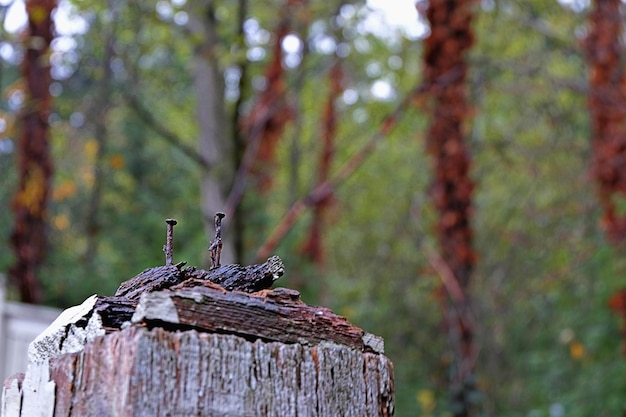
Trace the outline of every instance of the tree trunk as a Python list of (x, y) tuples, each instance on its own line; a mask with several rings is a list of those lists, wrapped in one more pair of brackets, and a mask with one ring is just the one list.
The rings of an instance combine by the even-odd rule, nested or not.
[(51, 102), (50, 87), (49, 47), (53, 37), (52, 11), (57, 3), (53, 0), (27, 1), (28, 29), (24, 43), (26, 49), (22, 67), (22, 74), (25, 84), (25, 102), (21, 117), (21, 132), (17, 151), (18, 157), (19, 187), (12, 203), (15, 220), (15, 224), (11, 236), (11, 244), (16, 258), (15, 263), (9, 270), (10, 281), (17, 287), (22, 301), (36, 304), (41, 301), (41, 286), (37, 278), (37, 271), (44, 259), (46, 250), (46, 214), (53, 170), (53, 165), (49, 149), (49, 125), (48, 120)]
[[(233, 150), (229, 140), (232, 136), (227, 132), (228, 126), (224, 102), (224, 84), (223, 73), (220, 67), (216, 52), (219, 43), (216, 31), (216, 21), (212, 1), (204, 1), (189, 6), (189, 22), (188, 27), (194, 38), (203, 40), (195, 47), (193, 62), (193, 77), (197, 100), (197, 117), (199, 129), (199, 153), (208, 166), (203, 170), (200, 187), (201, 197), (201, 206), (207, 237), (213, 234), (213, 217), (215, 213), (224, 211), (228, 192), (233, 180), (235, 168), (232, 163), (233, 159), (232, 154)], [(222, 259), (227, 263), (236, 262), (233, 241), (226, 236), (223, 243)]]
[(447, 296), (441, 297), (445, 324), (454, 358), (450, 384), (452, 401), (451, 410), (455, 417), (469, 417), (478, 415), (479, 407), (477, 400), (480, 396), (475, 383), (475, 365), (477, 354), (474, 340), (475, 330), (469, 295), (470, 279), (477, 259), (473, 246), (473, 231), (471, 225), (473, 182), (470, 175), (470, 153), (464, 138), (464, 122), (470, 118), (471, 109), (467, 99), (466, 76), (468, 69), (467, 55), (473, 43), (472, 21), (477, 0), (429, 1), (426, 13), (432, 34), (424, 41), (424, 67), (425, 79), (433, 102), (432, 119), (427, 138), (427, 149), (434, 162), (434, 176), (431, 193), (438, 214), (437, 231), (441, 257), (443, 289)]

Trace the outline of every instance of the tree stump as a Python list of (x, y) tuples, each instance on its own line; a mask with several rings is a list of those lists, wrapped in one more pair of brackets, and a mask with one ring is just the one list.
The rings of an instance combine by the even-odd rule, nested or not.
[[(214, 282), (228, 282), (225, 276), (212, 280), (205, 279), (210, 274), (191, 268), (187, 275), (174, 271), (176, 279), (164, 278), (162, 266), (157, 276), (170, 283), (161, 285), (157, 292), (145, 279), (148, 269), (136, 277), (136, 286), (149, 285), (137, 298), (115, 297), (92, 296), (81, 305), (65, 311), (56, 322), (32, 343), (29, 350), (30, 365), (26, 373), (8, 378), (3, 385), (2, 417), (40, 417), (235, 416), (391, 416), (394, 412), (392, 363), (383, 355), (383, 339), (367, 333), (325, 308), (309, 306), (302, 302), (297, 291), (281, 288), (256, 292), (230, 291)], [(125, 294), (140, 294), (130, 280), (123, 284)], [(241, 272), (241, 268), (229, 267), (222, 270)]]

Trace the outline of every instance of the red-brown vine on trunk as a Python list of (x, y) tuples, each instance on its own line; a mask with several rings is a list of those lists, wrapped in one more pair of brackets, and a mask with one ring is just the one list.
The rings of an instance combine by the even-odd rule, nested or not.
[[(624, 16), (621, 10), (621, 0), (595, 0), (593, 10), (589, 15), (589, 25), (590, 29), (585, 46), (589, 69), (589, 84), (588, 107), (590, 113), (593, 157), (591, 165), (591, 172), (597, 183), (597, 192), (603, 211), (603, 225), (608, 238), (618, 246), (623, 247), (626, 242), (626, 214), (618, 212), (619, 200), (626, 198), (626, 110), (626, 74), (623, 63), (626, 51), (621, 41), (624, 31)], [(623, 317), (622, 337), (626, 339), (626, 290), (619, 290), (609, 299), (609, 306)], [(626, 342), (623, 347), (626, 356)]]
[(51, 14), (56, 5), (55, 0), (32, 0), (25, 3), (28, 16), (28, 26), (24, 41), (26, 51), (22, 66), (22, 74), (25, 84), (25, 99), (21, 117), (21, 130), (17, 150), (17, 163), (19, 178), (18, 189), (12, 203), (15, 221), (11, 237), (11, 244), (16, 258), (15, 263), (9, 270), (10, 281), (18, 288), (22, 302), (39, 303), (42, 297), (41, 285), (37, 278), (37, 270), (45, 258), (46, 248), (46, 215), (53, 171), (53, 165), (49, 149), (48, 117), (50, 112), (51, 98), (49, 91), (50, 80), (49, 49), (53, 36), (53, 24)]
[[(470, 279), (476, 260), (472, 239), (471, 219), (473, 182), (470, 177), (470, 158), (463, 134), (463, 123), (469, 118), (471, 111), (467, 98), (466, 80), (467, 66), (466, 56), (473, 43), (473, 35), (471, 25), (475, 0), (430, 0), (426, 13), (431, 32), (424, 45), (424, 71), (432, 102), (432, 119), (427, 138), (427, 149), (434, 162), (434, 177), (431, 192), (438, 215), (437, 231), (442, 261), (462, 292), (464, 297), (449, 297), (443, 304), (445, 323), (455, 358), (455, 368), (452, 373), (451, 387), (454, 415), (459, 417), (475, 415), (478, 407), (472, 401), (475, 360), (474, 329), (468, 294)], [(446, 84), (437, 84), (437, 80), (455, 73), (454, 80)]]
[(227, 218), (233, 218), (244, 195), (249, 174), (254, 173), (257, 178), (257, 189), (263, 192), (268, 191), (271, 186), (271, 170), (274, 159), (276, 145), (285, 127), (294, 117), (294, 112), (286, 97), (286, 73), (283, 64), (283, 55), (282, 44), (284, 39), (289, 33), (291, 23), (290, 19), (297, 6), (307, 7), (306, 0), (287, 0), (282, 16), (274, 33), (275, 39), (272, 59), (265, 70), (266, 86), (248, 115), (241, 117), (241, 136), (245, 138), (245, 149), (239, 157), (239, 166), (224, 209)]
[[(330, 175), (330, 170), (335, 148), (335, 140), (337, 124), (336, 104), (337, 100), (343, 91), (343, 72), (340, 60), (337, 60), (330, 69), (328, 76), (330, 89), (324, 109), (323, 113), (322, 128), (322, 148), (318, 165), (317, 176), (317, 187), (327, 181)], [(313, 208), (312, 217), (308, 238), (303, 246), (302, 250), (305, 255), (314, 262), (319, 265), (323, 263), (324, 257), (322, 239), (322, 230), (326, 212), (332, 201), (333, 194), (332, 190), (328, 195), (316, 202)]]
[(589, 74), (589, 87), (588, 106), (590, 112), (593, 156), (592, 163), (592, 174), (597, 182), (599, 199), (603, 209), (603, 223), (608, 237), (616, 243), (623, 244), (626, 240), (626, 214), (618, 212), (619, 198), (624, 199), (626, 195), (626, 110), (626, 76), (623, 63), (625, 56), (622, 41), (624, 16), (621, 12), (621, 0), (594, 0), (594, 10), (589, 15), (590, 32), (586, 40), (586, 54), (590, 69)]
[(288, 122), (294, 118), (293, 111), (288, 102), (286, 94), (287, 88), (285, 68), (283, 64), (284, 57), (282, 43), (291, 30), (291, 16), (290, 12), (301, 0), (287, 0), (283, 15), (274, 33), (273, 55), (270, 62), (265, 71), (266, 87), (248, 115), (243, 121), (243, 130), (248, 133), (247, 147), (255, 151), (248, 154), (255, 158), (247, 158), (254, 162), (246, 161), (245, 154), (241, 163), (252, 165), (244, 169), (250, 169), (255, 173), (257, 189), (262, 192), (266, 192), (272, 187), (272, 175), (271, 171), (275, 158), (276, 146)]

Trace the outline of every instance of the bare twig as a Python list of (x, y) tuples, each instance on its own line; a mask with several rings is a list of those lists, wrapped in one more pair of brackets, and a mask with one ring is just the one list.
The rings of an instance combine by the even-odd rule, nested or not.
[(383, 139), (396, 127), (399, 120), (410, 106), (413, 101), (427, 93), (433, 89), (442, 88), (458, 80), (463, 74), (460, 68), (456, 67), (438, 77), (430, 83), (421, 83), (417, 85), (408, 93), (404, 97), (393, 110), (382, 119), (379, 129), (372, 135), (364, 145), (349, 158), (334, 176), (315, 187), (311, 192), (294, 203), (266, 240), (257, 251), (257, 259), (267, 258), (274, 250), (307, 206), (313, 205), (326, 198), (361, 166), (369, 155), (375, 150), (379, 142)]
[[(265, 128), (265, 123), (255, 123), (248, 136), (248, 142), (246, 148), (242, 157), (229, 195), (226, 202), (225, 215), (231, 218), (234, 214), (244, 194), (247, 177), (257, 157), (258, 151), (263, 138), (263, 131)], [(280, 106), (275, 103), (267, 107), (263, 120), (268, 120), (272, 117), (271, 115), (279, 110)]]
[(452, 270), (448, 264), (437, 254), (433, 251), (427, 249), (427, 254), (428, 262), (440, 278), (445, 289), (455, 305), (465, 302), (466, 298), (465, 292), (461, 287)]
[[(448, 315), (446, 321), (450, 326), (449, 330), (450, 339), (458, 342), (462, 336), (462, 329), (476, 329), (474, 314), (465, 291), (461, 286), (451, 267), (434, 251), (426, 248), (427, 259), (429, 263), (439, 277), (446, 292), (450, 296), (452, 310), (443, 313)], [(478, 353), (475, 349), (470, 355), (459, 355), (462, 359), (459, 371), (456, 375), (460, 381), (474, 369), (478, 357)], [(459, 343), (452, 343), (458, 349)]]

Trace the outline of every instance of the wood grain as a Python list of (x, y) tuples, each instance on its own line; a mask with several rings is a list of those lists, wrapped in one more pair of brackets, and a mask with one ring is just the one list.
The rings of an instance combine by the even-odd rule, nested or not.
[(212, 334), (190, 331), (173, 333), (160, 328), (148, 329), (144, 327), (133, 326), (122, 331), (102, 337), (87, 346), (83, 352), (61, 356), (51, 362), (52, 377), (57, 385), (55, 417), (84, 416), (152, 417), (157, 416), (351, 416), (356, 417), (391, 416), (393, 412), (393, 372), (391, 362), (383, 355), (362, 352), (329, 342), (310, 347), (298, 344), (266, 343), (259, 340), (252, 342), (233, 335)]

